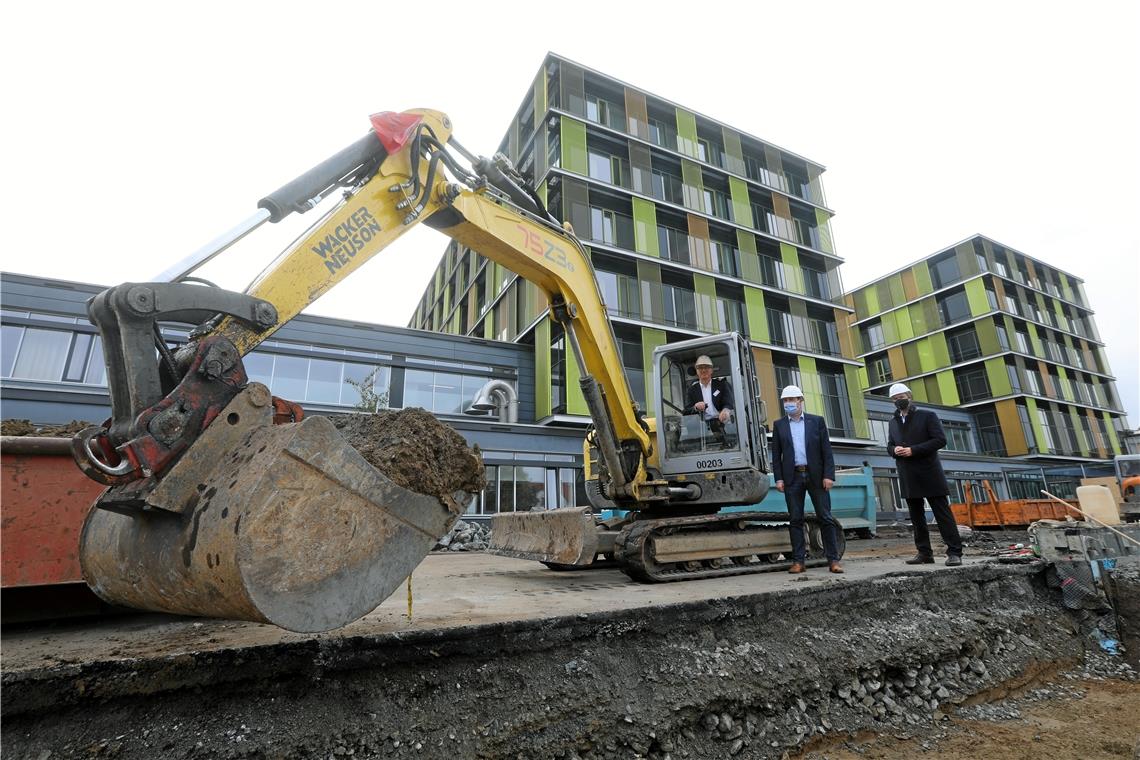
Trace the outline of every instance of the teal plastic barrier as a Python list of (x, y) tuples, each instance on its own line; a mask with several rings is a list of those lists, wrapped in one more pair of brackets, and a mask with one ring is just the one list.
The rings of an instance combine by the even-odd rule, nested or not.
[[(837, 519), (844, 530), (865, 529), (873, 535), (876, 531), (876, 513), (877, 507), (873, 479), (872, 468), (868, 465), (860, 469), (838, 470), (835, 484), (830, 491), (832, 515)], [(770, 489), (765, 498), (758, 504), (734, 506), (721, 509), (720, 513), (759, 511), (788, 514), (784, 494), (776, 490), (773, 480), (770, 475)], [(602, 520), (626, 514), (624, 510), (606, 510), (601, 513)], [(814, 514), (814, 507), (808, 495), (805, 505), (805, 512)]]
[[(875, 494), (872, 469), (869, 465), (862, 468), (837, 471), (836, 481), (830, 492), (832, 514), (845, 530), (866, 529), (871, 533), (875, 534), (877, 504)], [(784, 493), (777, 491), (770, 475), (770, 489), (765, 498), (758, 504), (722, 508), (721, 513), (728, 513), (755, 510), (788, 514)], [(814, 507), (808, 495), (805, 504), (805, 512), (814, 514)]]

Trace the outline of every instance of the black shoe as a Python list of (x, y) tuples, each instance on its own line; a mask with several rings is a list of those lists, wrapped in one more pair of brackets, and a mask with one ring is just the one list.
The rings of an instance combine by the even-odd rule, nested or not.
[[(945, 566), (958, 566), (962, 565), (962, 559), (960, 555), (948, 555), (948, 556), (945, 562)], [(929, 561), (933, 562), (933, 558)]]
[(906, 564), (910, 565), (929, 564), (933, 564), (935, 560), (932, 555), (926, 555), (919, 553), (912, 558), (905, 561)]

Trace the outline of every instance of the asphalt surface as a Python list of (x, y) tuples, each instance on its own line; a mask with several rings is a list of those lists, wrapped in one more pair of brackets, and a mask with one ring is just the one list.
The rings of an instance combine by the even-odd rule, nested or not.
[[(902, 560), (914, 550), (905, 538), (849, 542), (844, 575), (829, 574), (825, 568), (813, 568), (798, 577), (779, 572), (659, 584), (637, 584), (613, 568), (558, 573), (532, 562), (475, 553), (443, 553), (429, 555), (411, 577), (411, 617), (406, 585), (371, 613), (345, 628), (322, 634), (298, 634), (262, 624), (151, 614), (141, 614), (5, 630), (2, 635), (3, 669), (7, 675), (61, 666), (174, 657), (179, 655), (308, 641), (368, 637), (660, 606), (696, 601), (783, 592), (796, 588), (834, 587), (896, 573), (936, 573), (957, 571), (940, 564), (907, 567)], [(966, 556), (965, 566), (981, 563), (984, 558)]]

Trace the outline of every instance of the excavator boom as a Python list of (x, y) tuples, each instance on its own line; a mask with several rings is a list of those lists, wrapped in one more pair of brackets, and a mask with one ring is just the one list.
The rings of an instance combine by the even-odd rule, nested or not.
[[(651, 429), (632, 398), (589, 259), (571, 231), (558, 225), (502, 158), (477, 160), (450, 139), (451, 121), (439, 111), (419, 110), (372, 116), (373, 132), (262, 200), (254, 217), (166, 272), (179, 280), (263, 223), (306, 212), (333, 191), (345, 190), (344, 198), (240, 294), (184, 282), (126, 283), (94, 298), (88, 312), (103, 336), (114, 415), (108, 425), (83, 431), (72, 444), (78, 465), (108, 487), (88, 516), (81, 540), (81, 559), (89, 584), (107, 601), (146, 609), (262, 621), (305, 632), (343, 626), (374, 608), (405, 578), (458, 516), (442, 502), (398, 487), (351, 448), (324, 418), (304, 418), (300, 407), (271, 397), (266, 387), (248, 381), (240, 358), (415, 225), (424, 222), (535, 283), (550, 299), (552, 317), (562, 324), (578, 364), (611, 497), (630, 504), (668, 495), (648, 471), (653, 451)], [(160, 362), (153, 361), (158, 321), (197, 323), (189, 343), (175, 352), (159, 342)], [(448, 150), (450, 142), (473, 162), (467, 169)]]

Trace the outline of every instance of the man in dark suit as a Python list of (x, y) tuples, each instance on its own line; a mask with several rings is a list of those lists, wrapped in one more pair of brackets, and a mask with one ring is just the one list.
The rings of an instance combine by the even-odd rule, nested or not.
[(962, 565), (962, 545), (955, 519), (949, 505), (949, 487), (937, 452), (946, 445), (946, 438), (938, 416), (933, 412), (914, 407), (912, 392), (904, 383), (895, 383), (888, 390), (897, 410), (889, 425), (887, 451), (896, 461), (902, 497), (906, 500), (912, 521), (917, 554), (906, 564), (932, 564), (934, 559), (925, 517), (924, 500), (929, 502), (941, 536), (947, 547), (946, 566)]
[(835, 481), (835, 467), (827, 426), (823, 417), (804, 413), (804, 399), (802, 391), (796, 386), (786, 386), (780, 395), (785, 415), (773, 423), (772, 461), (777, 490), (784, 493), (790, 517), (789, 529), (793, 550), (792, 565), (788, 573), (797, 574), (805, 571), (805, 553), (804, 516), (805, 494), (810, 494), (821, 529), (824, 547), (831, 573), (844, 573), (839, 560), (835, 531), (840, 529), (831, 514), (829, 491)]
[(730, 384), (722, 378), (713, 378), (714, 365), (706, 354), (698, 357), (694, 367), (699, 379), (687, 389), (685, 414), (700, 414), (702, 419), (713, 433), (724, 442), (724, 423), (729, 421), (734, 409), (733, 393)]

